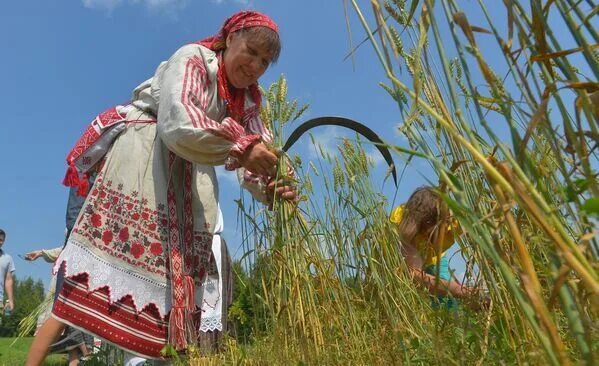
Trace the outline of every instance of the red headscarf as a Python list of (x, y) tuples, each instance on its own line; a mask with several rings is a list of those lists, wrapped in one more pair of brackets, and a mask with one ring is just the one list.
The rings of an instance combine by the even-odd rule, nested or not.
[(266, 27), (274, 31), (278, 34), (278, 27), (271, 18), (257, 11), (242, 11), (235, 14), (226, 20), (217, 34), (199, 41), (198, 43), (214, 51), (222, 50), (226, 48), (225, 40), (229, 34), (242, 29), (260, 26)]
[[(214, 51), (220, 51), (226, 49), (226, 40), (229, 34), (242, 29), (261, 26), (269, 28), (278, 34), (278, 27), (274, 21), (266, 15), (256, 11), (242, 11), (235, 14), (226, 20), (217, 34), (202, 40), (197, 43)], [(245, 113), (244, 103), (245, 99), (245, 89), (238, 89), (229, 84), (226, 75), (226, 71), (222, 57), (219, 58), (219, 68), (217, 76), (218, 82), (218, 90), (219, 96), (225, 100), (231, 117), (241, 122)], [(259, 107), (261, 102), (261, 97), (256, 83), (248, 87), (248, 88), (255, 104)]]

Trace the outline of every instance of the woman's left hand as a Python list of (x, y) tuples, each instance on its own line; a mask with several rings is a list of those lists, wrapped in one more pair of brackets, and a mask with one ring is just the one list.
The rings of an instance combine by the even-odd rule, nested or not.
[(281, 179), (277, 181), (271, 181), (267, 187), (267, 191), (268, 197), (272, 197), (274, 193), (279, 197), (283, 199), (291, 201), (295, 200), (299, 197), (297, 193), (296, 187), (289, 182), (284, 180), (285, 179)]

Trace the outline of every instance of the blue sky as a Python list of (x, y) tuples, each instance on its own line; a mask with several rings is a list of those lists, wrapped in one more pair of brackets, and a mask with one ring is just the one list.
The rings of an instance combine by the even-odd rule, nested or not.
[[(396, 106), (378, 83), (386, 79), (370, 46), (366, 43), (355, 56), (355, 67), (351, 61), (342, 62), (349, 49), (348, 35), (341, 1), (323, 0), (281, 1), (205, 0), (23, 0), (4, 2), (0, 14), (0, 68), (3, 82), (0, 91), (0, 106), (2, 113), (0, 140), (0, 165), (2, 172), (0, 183), (0, 225), (7, 233), (5, 248), (16, 260), (18, 276), (32, 275), (47, 282), (49, 266), (43, 263), (30, 264), (17, 257), (33, 249), (58, 247), (63, 241), (67, 189), (61, 185), (65, 170), (65, 156), (87, 125), (96, 115), (112, 105), (128, 100), (134, 87), (154, 74), (155, 67), (182, 45), (215, 33), (226, 18), (236, 11), (250, 7), (267, 13), (279, 23), (284, 49), (278, 63), (269, 69), (260, 82), (267, 86), (283, 73), (288, 80), (289, 96), (312, 105), (303, 119), (324, 115), (343, 115), (365, 123), (391, 143), (404, 144), (395, 129), (400, 122)], [(241, 257), (234, 202), (239, 194), (238, 184), (223, 172), (220, 191), (225, 220), (225, 236), (235, 257)], [(407, 178), (402, 183), (397, 202), (405, 200), (414, 188), (425, 183), (420, 173), (427, 173), (426, 165), (415, 165)], [(337, 129), (323, 128), (314, 134), (316, 140), (332, 149), (342, 132)], [(365, 36), (353, 12), (349, 9), (354, 44)], [(312, 158), (307, 140), (292, 152)], [(391, 200), (395, 191), (390, 183), (383, 191)], [(369, 11), (369, 2), (363, 1), (364, 9)], [(385, 169), (379, 163), (378, 173)]]

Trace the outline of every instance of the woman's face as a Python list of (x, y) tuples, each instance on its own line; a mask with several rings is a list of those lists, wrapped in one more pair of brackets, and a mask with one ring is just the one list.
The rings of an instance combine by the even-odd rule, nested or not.
[(224, 62), (227, 73), (228, 80), (235, 88), (245, 88), (257, 82), (260, 77), (266, 70), (270, 64), (273, 56), (265, 44), (257, 42), (242, 34), (231, 33), (227, 38), (226, 43), (227, 47), (224, 53)]

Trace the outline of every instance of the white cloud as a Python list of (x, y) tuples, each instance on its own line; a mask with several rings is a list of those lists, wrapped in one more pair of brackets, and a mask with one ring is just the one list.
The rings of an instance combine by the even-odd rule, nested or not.
[(219, 4), (230, 3), (234, 3), (239, 4), (245, 6), (251, 6), (253, 5), (253, 1), (249, 0), (212, 0), (213, 3)]
[(396, 130), (396, 134), (399, 138), (400, 141), (404, 143), (408, 143), (409, 141), (406, 135), (400, 131), (400, 126), (399, 124)]
[(187, 1), (183, 0), (134, 0), (134, 3), (145, 3), (148, 8), (158, 8), (174, 6), (177, 7), (182, 7), (186, 5)]
[(367, 152), (367, 156), (374, 166), (375, 167), (384, 162), (384, 158), (378, 150), (379, 149), (374, 148), (373, 149)]
[[(351, 142), (355, 139), (355, 135), (349, 130), (333, 126), (327, 126), (327, 127), (317, 130), (317, 132), (313, 133), (314, 143), (310, 142), (309, 137), (301, 137), (306, 138), (308, 146), (308, 155), (311, 160), (322, 156), (321, 151), (331, 156), (336, 156), (338, 153), (338, 145), (342, 143), (342, 138), (349, 138)], [(369, 159), (375, 167), (384, 162), (384, 158), (374, 145), (370, 145), (368, 141), (364, 138), (363, 141), (363, 146)]]
[[(138, 5), (142, 5), (151, 10), (165, 10), (170, 13), (183, 8), (186, 6), (188, 0), (127, 0), (128, 3)], [(82, 0), (84, 6), (91, 9), (96, 9), (111, 12), (118, 7), (124, 4), (126, 0)]]
[(329, 155), (334, 156), (337, 152), (337, 146), (341, 141), (342, 137), (346, 136), (339, 127), (332, 126), (328, 126), (319, 130), (312, 134), (314, 143), (306, 136), (301, 137), (307, 139), (309, 156), (312, 160), (321, 156), (321, 150)]
[(92, 9), (96, 9), (105, 10), (110, 12), (123, 3), (123, 0), (82, 0), (85, 7)]

